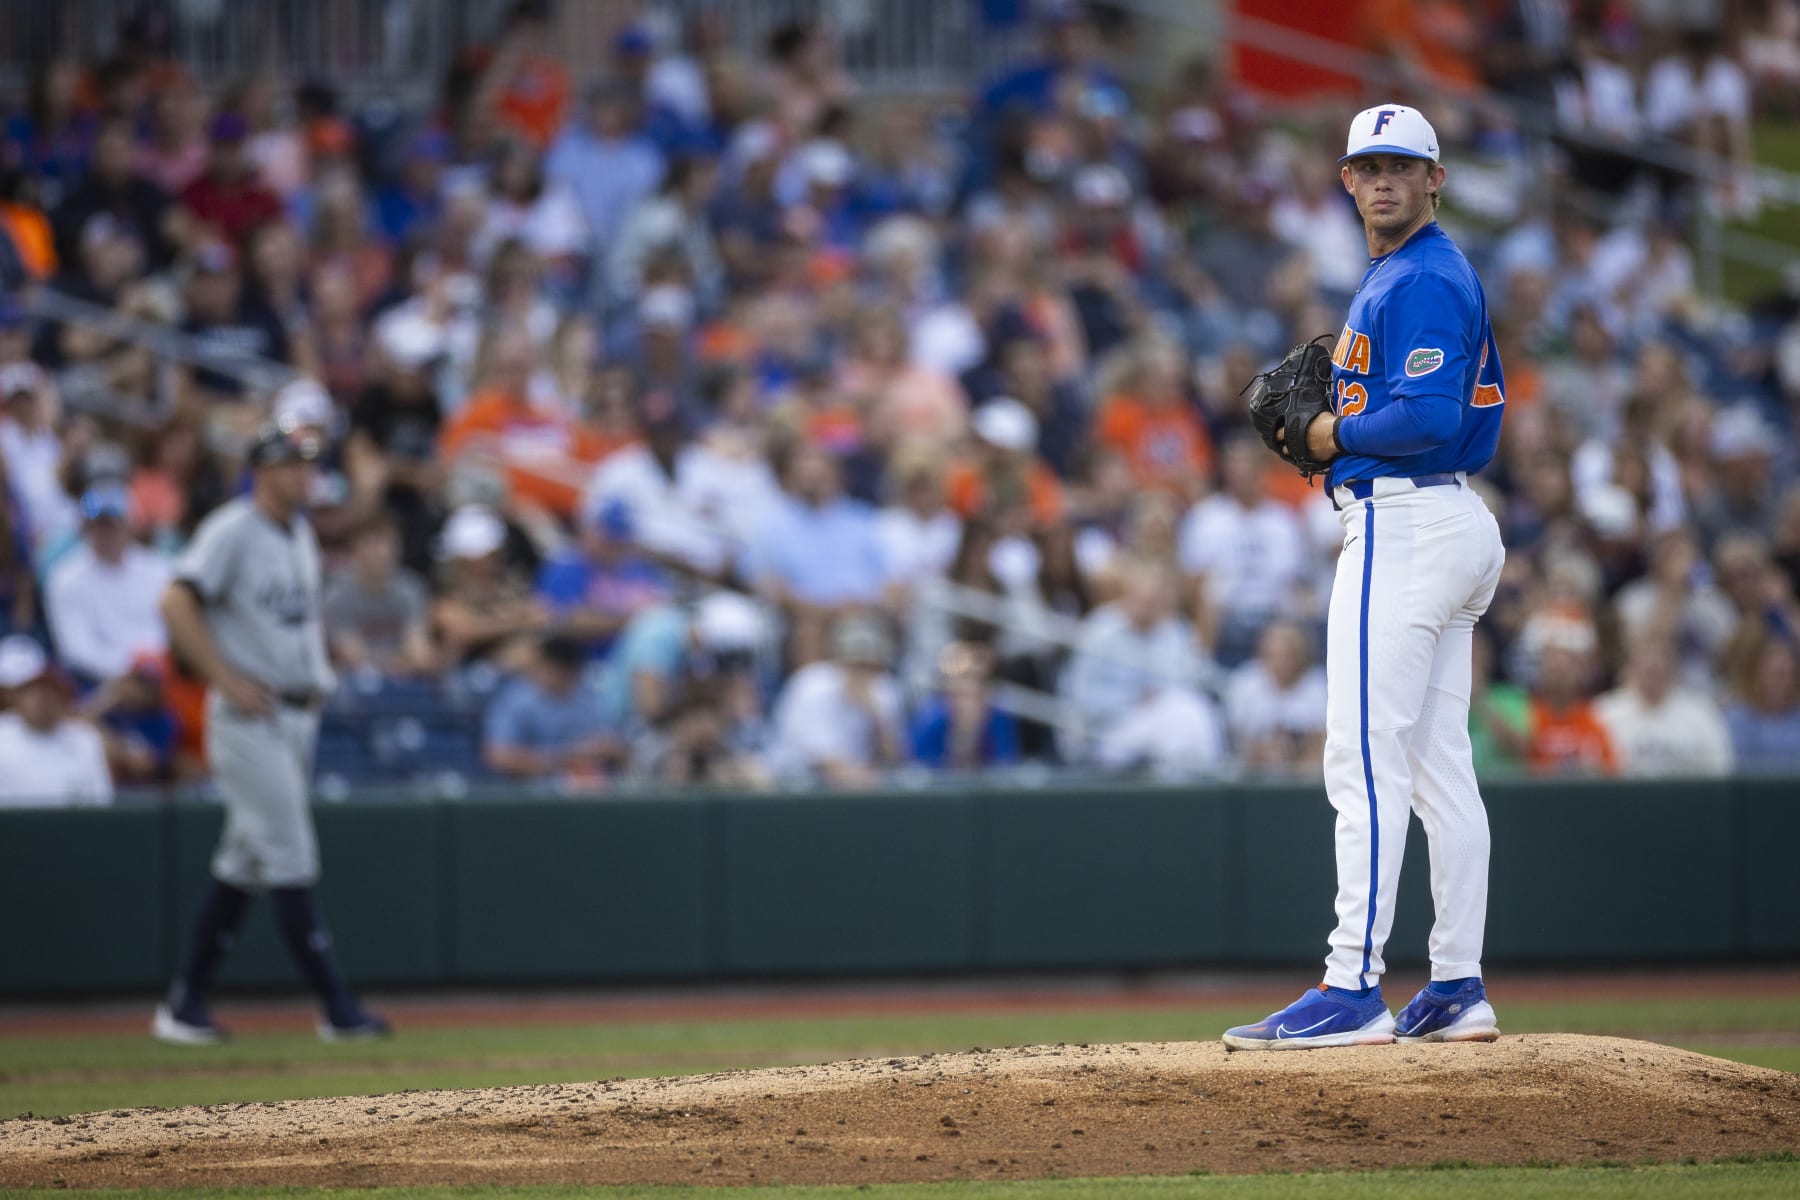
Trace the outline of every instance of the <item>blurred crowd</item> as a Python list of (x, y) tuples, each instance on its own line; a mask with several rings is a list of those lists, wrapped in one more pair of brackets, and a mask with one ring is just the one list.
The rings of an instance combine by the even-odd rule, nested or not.
[[(219, 90), (198, 87), (151, 19), (104, 62), (46, 61), (5, 122), (0, 202), (0, 799), (105, 799), (115, 786), (189, 784), (206, 774), (198, 685), (167, 652), (156, 606), (176, 553), (208, 510), (244, 487), (247, 437), (268, 416), (332, 435), (312, 517), (330, 559), (323, 611), (342, 694), (327, 716), (319, 769), (354, 787), (400, 770), (368, 745), (376, 716), (412, 720), (410, 772), (467, 759), (465, 775), (601, 789), (645, 783), (860, 786), (935, 772), (1078, 770), (1183, 776), (1317, 773), (1324, 727), (1323, 620), (1340, 530), (1325, 495), (1286, 472), (1249, 434), (1238, 389), (1291, 344), (1336, 330), (1368, 256), (1334, 165), (1347, 117), (1362, 101), (1274, 107), (1196, 58), (1162, 81), (1128, 68), (1146, 32), (1104, 5), (1034, 3), (1035, 56), (955, 97), (865, 96), (822, 22), (784, 23), (755, 46), (734, 43), (720, 15), (629, 23), (590, 77), (559, 60), (548, 5), (519, 0), (488, 39), (460, 55), (428, 112), (359, 111), (324, 81), (260, 74)], [(1793, 420), (1800, 407), (1800, 288), (1734, 307), (1702, 299), (1689, 231), (1696, 216), (1755, 212), (1752, 121), (1800, 100), (1800, 9), (1785, 0), (1749, 6), (1724, 28), (1684, 28), (1681, 6), (1555, 0), (1483, 6), (1392, 0), (1368, 47), (1446, 133), (1446, 223), (1483, 274), (1510, 385), (1501, 454), (1476, 485), (1501, 522), (1510, 557), (1479, 639), (1472, 726), (1482, 771), (1681, 775), (1800, 768), (1800, 505)], [(48, 290), (127, 323), (43, 319), (33, 295)]]

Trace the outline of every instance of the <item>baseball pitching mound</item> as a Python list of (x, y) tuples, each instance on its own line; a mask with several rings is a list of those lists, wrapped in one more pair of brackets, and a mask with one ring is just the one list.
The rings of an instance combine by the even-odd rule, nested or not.
[(851, 1184), (896, 1181), (1385, 1167), (1456, 1160), (1484, 1163), (1642, 1161), (1800, 1150), (1800, 1077), (1642, 1042), (1566, 1035), (1528, 1035), (1486, 1044), (1228, 1054), (1217, 1042), (1035, 1047), (646, 1080), (128, 1111), (0, 1122), (0, 1185), (107, 1187), (573, 1183)]

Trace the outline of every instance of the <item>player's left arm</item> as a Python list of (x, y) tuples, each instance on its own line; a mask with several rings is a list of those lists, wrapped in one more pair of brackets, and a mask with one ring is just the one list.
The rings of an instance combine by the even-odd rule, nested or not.
[(1376, 411), (1338, 418), (1328, 432), (1339, 452), (1378, 457), (1403, 457), (1428, 451), (1452, 441), (1460, 430), (1467, 397), (1460, 394), (1478, 348), (1475, 300), (1451, 281), (1438, 276), (1422, 275), (1412, 278), (1387, 307), (1376, 333), (1381, 381), (1392, 401)]

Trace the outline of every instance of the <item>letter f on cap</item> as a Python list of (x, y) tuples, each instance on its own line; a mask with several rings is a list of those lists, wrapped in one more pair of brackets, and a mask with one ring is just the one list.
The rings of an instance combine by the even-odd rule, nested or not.
[(1379, 135), (1395, 115), (1394, 110), (1382, 110), (1377, 113), (1373, 128), (1372, 134)]

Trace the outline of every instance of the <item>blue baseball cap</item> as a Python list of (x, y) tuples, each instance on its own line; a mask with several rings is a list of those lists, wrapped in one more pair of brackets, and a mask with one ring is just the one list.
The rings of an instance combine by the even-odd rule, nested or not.
[(107, 519), (124, 520), (129, 512), (129, 497), (124, 487), (114, 483), (105, 483), (91, 486), (83, 493), (80, 504), (80, 510), (84, 520), (93, 521)]
[(1360, 156), (1383, 153), (1439, 161), (1439, 143), (1434, 128), (1419, 111), (1407, 106), (1389, 103), (1362, 110), (1351, 122), (1344, 156), (1337, 161), (1341, 164)]

